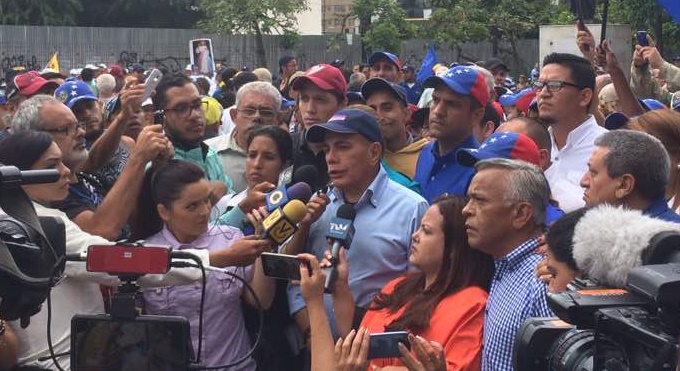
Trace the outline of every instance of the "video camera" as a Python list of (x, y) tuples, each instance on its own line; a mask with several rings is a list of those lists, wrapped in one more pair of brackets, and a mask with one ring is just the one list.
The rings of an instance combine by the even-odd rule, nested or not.
[(19, 320), (22, 327), (28, 326), (31, 316), (39, 312), (42, 304), (46, 299), (50, 289), (60, 278), (64, 270), (65, 240), (65, 229), (63, 221), (56, 217), (38, 217), (32, 203), (21, 187), (23, 185), (56, 182), (60, 176), (58, 170), (41, 170), (21, 171), (13, 166), (4, 166), (0, 165), (0, 316), (4, 320)]
[(602, 287), (589, 280), (574, 280), (566, 292), (548, 295), (548, 304), (559, 318), (528, 318), (517, 332), (513, 352), (513, 362), (516, 370), (582, 371), (621, 370), (675, 370), (677, 365), (678, 339), (680, 328), (680, 232), (661, 232), (654, 237), (641, 257), (644, 265), (633, 268), (628, 275), (626, 289)]

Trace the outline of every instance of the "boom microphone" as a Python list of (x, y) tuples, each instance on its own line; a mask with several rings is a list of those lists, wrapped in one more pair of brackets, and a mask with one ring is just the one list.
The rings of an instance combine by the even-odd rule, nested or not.
[(670, 231), (680, 232), (680, 224), (670, 222), (643, 215), (641, 211), (606, 205), (600, 205), (586, 212), (576, 225), (573, 240), (573, 256), (579, 270), (592, 279), (597, 280), (599, 284), (621, 288), (626, 287), (626, 282), (629, 271), (634, 267), (644, 264), (642, 256), (649, 248), (655, 236), (661, 232)]
[(280, 245), (293, 235), (298, 229), (297, 225), (305, 216), (307, 212), (307, 208), (303, 202), (296, 199), (292, 199), (282, 208), (278, 208), (271, 212), (262, 222), (264, 231), (260, 238), (267, 238)]
[(339, 252), (341, 247), (349, 248), (351, 244), (355, 231), (353, 223), (356, 216), (356, 212), (353, 206), (349, 204), (343, 204), (337, 211), (336, 217), (332, 218), (330, 222), (326, 237), (332, 241), (331, 254), (331, 266), (327, 269), (324, 287), (325, 292), (330, 293), (337, 277), (337, 265), (339, 261)]

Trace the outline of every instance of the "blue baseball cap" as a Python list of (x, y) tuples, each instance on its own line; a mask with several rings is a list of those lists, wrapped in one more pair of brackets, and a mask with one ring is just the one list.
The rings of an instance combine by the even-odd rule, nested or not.
[(676, 92), (673, 96), (673, 98), (671, 101), (671, 107), (673, 110), (680, 111), (680, 92)]
[(640, 104), (648, 111), (667, 108), (663, 103), (655, 99), (647, 98), (649, 99), (639, 99)]
[(444, 74), (440, 76), (429, 76), (424, 82), (424, 88), (435, 87), (443, 83), (447, 87), (456, 93), (470, 96), (478, 102), (481, 107), (484, 107), (489, 98), (489, 94), (488, 89), (484, 75), (476, 67), (464, 66), (457, 66), (450, 69)]
[(335, 113), (326, 123), (313, 125), (306, 131), (305, 138), (308, 142), (316, 143), (324, 141), (325, 135), (328, 131), (345, 134), (359, 134), (363, 136), (371, 142), (382, 142), (382, 137), (379, 124), (376, 118), (372, 115), (362, 110), (356, 109), (344, 109)]
[(522, 160), (537, 165), (539, 164), (539, 148), (533, 140), (524, 134), (509, 132), (502, 132), (493, 134), (482, 143), (478, 149), (470, 148), (459, 149), (456, 154), (457, 159), (460, 164), (471, 167), (478, 161), (493, 158), (501, 158)]
[(88, 100), (93, 101), (97, 101), (98, 99), (94, 94), (90, 87), (84, 81), (67, 81), (55, 90), (54, 97), (63, 103), (71, 109), (77, 102)]
[(392, 62), (393, 63), (401, 70), (402, 66), (402, 62), (400, 58), (396, 55), (392, 53), (386, 52), (375, 52), (370, 56), (368, 60), (368, 64), (372, 66), (379, 60), (382, 59), (386, 59)]
[(407, 94), (405, 89), (401, 86), (397, 84), (388, 81), (382, 78), (372, 78), (366, 81), (365, 81), (361, 88), (361, 93), (364, 99), (368, 100), (371, 95), (378, 91), (388, 91), (401, 101), (404, 105), (408, 105)]
[(616, 130), (621, 128), (629, 122), (629, 118), (624, 114), (620, 112), (614, 112), (606, 116), (604, 123), (604, 127), (608, 130)]

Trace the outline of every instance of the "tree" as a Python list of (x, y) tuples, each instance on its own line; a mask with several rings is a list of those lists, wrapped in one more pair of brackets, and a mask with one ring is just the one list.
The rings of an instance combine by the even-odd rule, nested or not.
[(256, 49), (258, 61), (258, 65), (266, 67), (266, 56), (264, 47), (263, 34), (278, 34), (282, 35), (297, 34), (297, 19), (294, 15), (309, 9), (307, 0), (240, 0), (236, 1), (216, 0), (200, 0), (198, 4), (201, 11), (205, 14), (205, 18), (198, 23), (199, 27), (208, 32), (218, 34), (254, 34), (256, 38)]
[(155, 28), (194, 28), (196, 23), (203, 15), (195, 4), (197, 0), (81, 0), (83, 8), (78, 17), (77, 26), (106, 27), (132, 27)]
[(400, 53), (401, 41), (413, 37), (416, 31), (416, 27), (406, 21), (406, 12), (393, 0), (354, 0), (353, 4), (352, 13), (355, 17), (359, 19), (359, 31), (363, 45), (363, 54), (364, 59), (373, 49), (380, 49), (396, 53)]
[(44, 25), (71, 26), (76, 24), (75, 20), (77, 15), (82, 9), (82, 5), (80, 0), (64, 0), (56, 1), (34, 0), (0, 0), (0, 24), (13, 25)]

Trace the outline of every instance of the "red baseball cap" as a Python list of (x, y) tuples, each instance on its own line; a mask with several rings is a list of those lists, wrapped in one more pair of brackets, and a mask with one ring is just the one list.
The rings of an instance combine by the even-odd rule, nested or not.
[(117, 65), (114, 64), (109, 67), (109, 74), (117, 78), (124, 77), (125, 74), (121, 66)]
[(51, 88), (56, 89), (59, 85), (57, 82), (51, 81), (45, 79), (39, 75), (39, 72), (35, 71), (30, 71), (25, 73), (18, 75), (14, 77), (14, 84), (17, 88), (20, 94), (25, 97), (29, 97), (34, 95), (45, 88)]
[(322, 90), (327, 91), (335, 91), (345, 96), (347, 92), (347, 83), (342, 73), (339, 69), (328, 64), (318, 64), (310, 68), (301, 76), (294, 78), (292, 85), (292, 89), (299, 90), (306, 82), (310, 82)]

